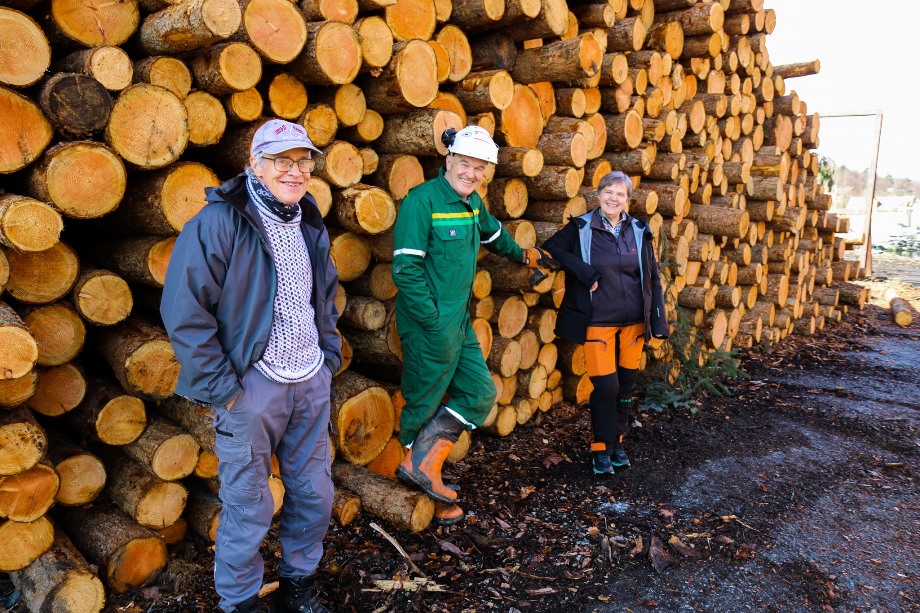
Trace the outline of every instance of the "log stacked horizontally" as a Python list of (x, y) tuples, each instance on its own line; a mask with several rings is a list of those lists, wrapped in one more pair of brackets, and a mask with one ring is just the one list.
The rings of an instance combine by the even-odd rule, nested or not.
[[(697, 333), (699, 354), (780, 341), (789, 333), (811, 334), (867, 301), (865, 289), (847, 282), (859, 272), (843, 259), (847, 221), (829, 212), (831, 202), (817, 180), (818, 114), (810, 114), (785, 80), (819, 71), (818, 62), (773, 67), (765, 44), (776, 17), (760, 0), (337, 0), (248, 0), (128, 0), (119, 3), (9, 0), (0, 7), (0, 30), (20, 44), (0, 48), (0, 479), (13, 502), (0, 508), (0, 571), (11, 571), (31, 610), (77, 606), (98, 611), (102, 597), (89, 569), (95, 567), (110, 590), (143, 584), (166, 563), (165, 539), (182, 540), (186, 527), (212, 540), (220, 507), (210, 411), (172, 395), (179, 366), (157, 316), (159, 296), (176, 234), (205, 203), (202, 190), (240, 171), (248, 157), (248, 142), (265, 117), (278, 116), (302, 123), (325, 153), (309, 184), (329, 227), (341, 282), (338, 298), (346, 362), (334, 385), (333, 428), (341, 517), (351, 518), (362, 507), (405, 529), (422, 530), (431, 518), (431, 502), (391, 481), (404, 451), (394, 438), (403, 401), (398, 387), (402, 356), (393, 310), (392, 229), (399, 203), (410, 189), (436, 173), (443, 152), (442, 130), (474, 123), (489, 129), (501, 146), (499, 160), (479, 192), (521, 246), (538, 245), (570, 219), (592, 207), (596, 182), (612, 168), (628, 172), (637, 187), (630, 211), (649, 222), (655, 236), (671, 322), (682, 320)], [(555, 340), (553, 329), (563, 290), (562, 272), (531, 290), (526, 269), (490, 256), (481, 259), (469, 309), (499, 396), (483, 430), (501, 437), (564, 399), (582, 403), (590, 392), (582, 348)], [(643, 360), (673, 378), (680, 369), (668, 344), (650, 347)], [(279, 509), (284, 488), (276, 471), (269, 483)], [(470, 444), (466, 434), (450, 460), (460, 460)], [(72, 530), (91, 524), (100, 534)]]

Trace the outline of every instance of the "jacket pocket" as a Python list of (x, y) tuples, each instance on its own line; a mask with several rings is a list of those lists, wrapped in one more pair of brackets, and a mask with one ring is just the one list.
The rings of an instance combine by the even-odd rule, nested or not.
[(434, 254), (440, 256), (444, 261), (452, 263), (458, 263), (462, 261), (467, 253), (469, 243), (468, 239), (471, 227), (467, 225), (461, 225), (457, 226), (436, 226), (431, 229), (435, 239), (432, 250)]

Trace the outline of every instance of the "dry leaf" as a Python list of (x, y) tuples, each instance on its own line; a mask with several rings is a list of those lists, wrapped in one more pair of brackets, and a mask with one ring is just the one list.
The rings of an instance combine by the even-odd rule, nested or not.
[(542, 462), (545, 468), (549, 468), (563, 461), (563, 458), (558, 454), (553, 453), (545, 457)]
[(660, 539), (655, 534), (651, 538), (651, 542), (649, 550), (649, 556), (656, 572), (660, 573), (674, 563), (674, 559), (665, 549)]
[(543, 588), (532, 590), (527, 590), (528, 594), (535, 595), (556, 594), (556, 590), (550, 587)]
[(634, 547), (628, 552), (632, 555), (637, 555), (641, 553), (644, 549), (644, 544), (643, 539), (640, 534), (636, 539), (636, 543)]
[(536, 490), (536, 486), (526, 486), (520, 488), (520, 500), (526, 499), (529, 496)]

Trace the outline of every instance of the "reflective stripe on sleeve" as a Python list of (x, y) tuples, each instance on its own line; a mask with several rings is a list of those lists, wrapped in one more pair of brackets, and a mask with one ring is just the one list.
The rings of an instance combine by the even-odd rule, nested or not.
[(480, 240), (481, 244), (487, 244), (492, 242), (499, 238), (502, 232), (502, 227), (500, 223), (498, 229), (492, 236), (485, 240)]
[(403, 249), (398, 249), (393, 252), (394, 257), (398, 255), (416, 255), (422, 257), (426, 257), (426, 252), (421, 250), (406, 248), (401, 248)]

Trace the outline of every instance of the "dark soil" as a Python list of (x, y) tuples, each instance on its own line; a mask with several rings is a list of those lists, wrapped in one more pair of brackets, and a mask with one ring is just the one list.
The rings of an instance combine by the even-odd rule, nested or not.
[[(478, 434), (466, 459), (446, 469), (447, 477), (462, 487), (461, 500), (469, 515), (465, 525), (410, 535), (365, 514), (348, 527), (331, 526), (319, 579), (322, 599), (334, 612), (585, 611), (920, 611), (920, 558), (915, 549), (920, 527), (920, 486), (916, 477), (920, 441), (920, 315), (910, 329), (896, 327), (879, 299), (814, 337), (789, 337), (779, 346), (753, 349), (740, 357), (748, 378), (730, 382), (730, 397), (699, 397), (691, 409), (639, 413), (626, 442), (634, 467), (602, 480), (590, 471), (588, 409), (565, 404), (500, 439)], [(175, 548), (171, 564), (153, 587), (112, 597), (106, 611), (216, 611), (211, 575), (212, 553), (206, 543), (190, 539)], [(369, 526), (375, 521), (405, 549), (414, 565), (441, 591), (409, 591), (420, 575), (382, 535)], [(874, 283), (874, 296), (883, 296), (886, 283), (920, 306), (920, 288), (888, 280)], [(277, 536), (274, 531), (263, 548), (269, 582), (277, 578)], [(0, 580), (0, 612), (5, 588), (10, 611), (25, 612), (9, 585)], [(375, 581), (397, 579), (400, 590), (385, 592)]]

